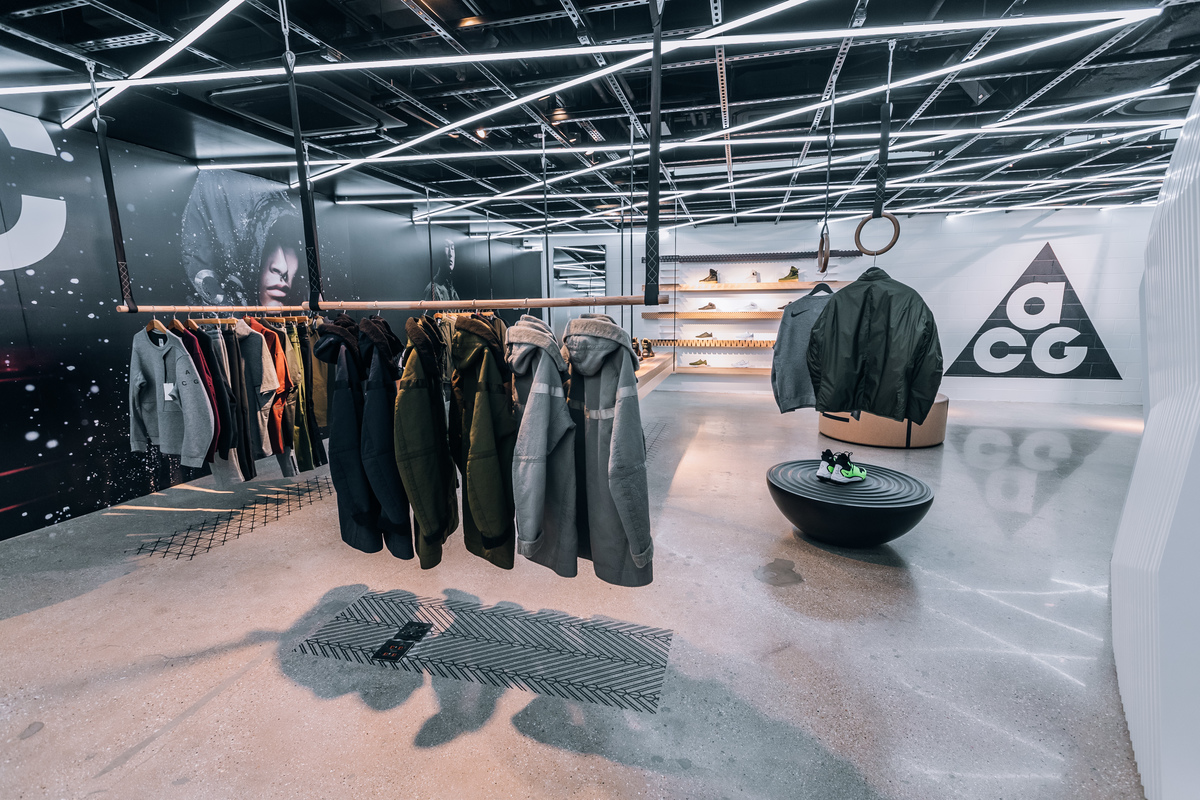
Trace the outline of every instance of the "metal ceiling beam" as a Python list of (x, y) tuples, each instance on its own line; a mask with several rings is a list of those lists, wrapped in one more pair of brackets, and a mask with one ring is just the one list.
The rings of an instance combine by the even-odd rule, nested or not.
[[(622, 85), (613, 74), (604, 75), (604, 80), (610, 92), (623, 107), (637, 136), (644, 139), (647, 135)], [(586, 46), (595, 45), (596, 41), (583, 15), (572, 0), (559, 0), (569, 18), (574, 25), (576, 37), (579, 43)], [(604, 55), (599, 53), (594, 53), (593, 58), (597, 66), (608, 66), (608, 62)]]

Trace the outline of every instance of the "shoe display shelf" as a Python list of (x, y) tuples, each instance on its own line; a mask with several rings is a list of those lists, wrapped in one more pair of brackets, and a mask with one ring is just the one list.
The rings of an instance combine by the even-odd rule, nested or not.
[[(813, 252), (717, 253), (698, 255), (663, 255), (660, 260), (660, 288), (669, 293), (670, 303), (642, 311), (642, 319), (659, 321), (657, 339), (649, 331), (645, 334), (656, 348), (671, 348), (675, 373), (689, 375), (732, 376), (769, 376), (771, 371), (765, 351), (773, 347), (777, 323), (783, 316), (781, 306), (809, 292), (820, 282), (836, 290), (847, 284), (834, 279), (834, 274), (818, 275), (809, 267), (797, 269), (799, 261), (815, 261), (817, 253)], [(861, 257), (861, 253), (856, 250), (832, 253), (835, 258)], [(693, 366), (688, 363), (698, 357), (714, 361), (713, 366)], [(711, 331), (713, 338), (694, 338), (700, 330)], [(699, 279), (707, 275), (733, 280), (729, 282)], [(755, 334), (755, 339), (735, 338), (744, 332)], [(750, 366), (731, 366), (732, 361), (750, 362)], [(707, 327), (685, 326), (685, 322), (704, 323)], [(728, 323), (747, 324), (746, 328), (730, 328)], [(704, 310), (698, 308), (711, 303), (719, 308)], [(740, 306), (759, 310), (732, 310)], [(777, 280), (786, 276), (795, 276), (793, 280)], [(821, 280), (805, 280), (810, 277), (825, 278)]]
[(660, 284), (660, 290), (670, 290), (680, 292), (757, 292), (800, 291), (807, 292), (822, 282), (836, 290), (850, 282), (830, 280), (831, 281), (770, 281), (758, 283), (732, 283)]
[(735, 339), (725, 340), (710, 338), (703, 338), (699, 339), (651, 339), (652, 347), (675, 347), (693, 349), (748, 349), (773, 348), (775, 343), (774, 339), (761, 339), (741, 340)]
[(665, 319), (700, 320), (755, 320), (782, 319), (782, 310), (770, 311), (729, 312), (715, 311), (703, 311), (681, 312), (670, 311), (660, 312), (642, 312), (642, 318), (647, 319)]
[(762, 376), (768, 376), (772, 373), (770, 368), (743, 367), (722, 367), (692, 366), (675, 366), (675, 374), (699, 374), (719, 376), (741, 376), (745, 375)]

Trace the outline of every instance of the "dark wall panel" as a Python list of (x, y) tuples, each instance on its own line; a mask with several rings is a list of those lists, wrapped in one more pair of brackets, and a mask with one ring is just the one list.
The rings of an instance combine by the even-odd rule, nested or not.
[[(0, 110), (0, 387), (0, 406), (5, 412), (0, 432), (0, 539), (152, 492), (203, 473), (179, 466), (177, 457), (129, 453), (127, 393), (130, 340), (148, 317), (115, 313), (119, 291), (106, 203), (94, 135)], [(114, 176), (135, 298), (145, 304), (298, 302), (307, 296), (307, 274), (300, 258), (302, 235), (295, 192), (280, 184), (242, 173), (198, 170), (194, 165), (157, 151), (111, 142)], [(541, 292), (536, 260), (507, 244), (493, 242), (489, 285), (486, 244), (449, 229), (414, 225), (403, 216), (362, 206), (338, 205), (319, 197), (317, 211), (326, 298), (345, 299), (423, 299), (433, 290), (462, 298), (536, 296)], [(401, 334), (406, 314), (385, 314)]]

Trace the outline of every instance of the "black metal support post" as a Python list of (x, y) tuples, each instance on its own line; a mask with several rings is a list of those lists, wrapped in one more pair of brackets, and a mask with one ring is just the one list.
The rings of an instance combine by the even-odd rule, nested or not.
[(101, 115), (95, 83), (95, 63), (90, 61), (87, 64), (95, 113), (93, 124), (96, 131), (98, 150), (107, 202), (117, 267), (122, 304), (131, 313), (137, 313), (137, 305), (133, 297), (116, 195), (107, 140), (107, 124)]
[(659, 304), (659, 238), (660, 232), (659, 207), (661, 117), (662, 45), (662, 0), (650, 0), (649, 6), (653, 31), (653, 45), (651, 71), (651, 108), (649, 125), (650, 133), (648, 171), (648, 201), (645, 246), (646, 257), (645, 304), (651, 306)]
[(289, 37), (290, 30), (285, 0), (280, 0), (280, 14), (285, 46), (283, 62), (287, 78), (293, 131), (293, 142), (296, 156), (309, 286), (309, 310), (319, 312), (322, 293), (322, 285), (317, 227), (315, 220), (315, 210), (308, 170), (308, 163), (302, 136), (296, 85), (294, 76), (295, 54), (290, 50)]

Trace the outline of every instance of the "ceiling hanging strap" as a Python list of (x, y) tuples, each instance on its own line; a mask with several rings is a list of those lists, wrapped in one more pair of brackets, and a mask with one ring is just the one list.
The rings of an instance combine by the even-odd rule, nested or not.
[(653, 33), (653, 42), (651, 72), (651, 104), (649, 126), (650, 138), (648, 160), (648, 201), (645, 241), (645, 263), (646, 269), (645, 292), (645, 305), (659, 305), (659, 245), (660, 227), (659, 190), (661, 123), (662, 41), (662, 15), (664, 0), (651, 0), (649, 4)]
[(100, 161), (109, 214), (122, 301), (121, 305), (127, 309), (129, 313), (136, 313), (138, 308), (133, 296), (115, 191), (109, 151), (107, 143), (107, 124), (100, 114), (99, 97), (95, 81), (95, 62), (88, 61), (87, 66), (91, 88), (92, 100), (95, 110), (94, 127), (96, 131)]
[(894, 49), (897, 41), (893, 39), (888, 41), (889, 51), (885, 101), (880, 107), (880, 142), (876, 173), (876, 187), (874, 203), (871, 218), (875, 219), (882, 216), (885, 198), (888, 164), (888, 156), (890, 140), (890, 126), (893, 107), (890, 101), (890, 89), (892, 78)]
[(817, 253), (818, 273), (825, 273), (828, 267), (831, 248), (828, 223), (830, 208), (830, 195), (832, 164), (832, 155), (836, 139), (834, 127), (836, 100), (836, 90), (831, 88), (829, 111), (829, 132), (827, 138), (827, 154), (826, 179), (822, 225)]
[[(892, 105), (890, 99), (894, 52), (896, 40), (888, 41), (889, 48), (888, 67), (885, 100), (881, 107), (880, 142), (877, 160), (876, 189), (872, 212), (860, 221), (855, 231), (854, 238), (856, 246), (864, 255), (876, 256), (886, 253), (897, 243), (900, 233), (900, 223), (896, 216), (883, 210), (885, 200)], [(869, 249), (862, 244), (861, 233), (867, 222), (881, 217), (886, 219), (894, 226), (891, 240), (882, 248), (875, 250)]]
[(290, 23), (288, 18), (286, 0), (279, 0), (280, 20), (285, 48), (283, 63), (286, 74), (291, 111), (293, 142), (296, 157), (306, 259), (309, 284), (309, 309), (315, 312), (319, 311), (322, 289), (318, 236), (315, 220), (315, 210), (309, 177), (307, 156), (301, 128), (296, 84), (294, 75), (295, 55), (290, 48)]

